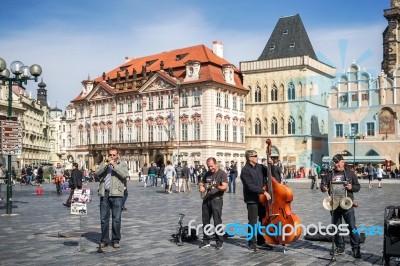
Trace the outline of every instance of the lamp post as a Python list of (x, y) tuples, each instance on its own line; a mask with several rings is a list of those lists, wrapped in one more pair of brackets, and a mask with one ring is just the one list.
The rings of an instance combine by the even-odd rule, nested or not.
[[(37, 83), (37, 77), (41, 75), (42, 69), (39, 65), (35, 64), (31, 66), (25, 66), (21, 61), (15, 61), (10, 64), (10, 71), (7, 67), (6, 61), (0, 57), (0, 80), (2, 80), (4, 85), (8, 83), (8, 105), (7, 120), (11, 120), (12, 114), (12, 85), (16, 84), (20, 86), (27, 83), (28, 80), (35, 80)], [(8, 215), (12, 214), (12, 177), (11, 154), (7, 152), (8, 156), (7, 191), (7, 205), (6, 212)], [(9, 77), (12, 72), (13, 76)]]
[(344, 135), (346, 139), (352, 139), (353, 141), (353, 152), (354, 150), (353, 157), (353, 163), (354, 171), (356, 170), (355, 165), (356, 147), (356, 139), (364, 139), (364, 134), (356, 133), (355, 129), (353, 126), (351, 134), (347, 134), (347, 133)]

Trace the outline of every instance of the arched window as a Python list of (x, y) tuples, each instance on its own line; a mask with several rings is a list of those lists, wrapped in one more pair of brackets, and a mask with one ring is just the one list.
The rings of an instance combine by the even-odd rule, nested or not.
[(295, 120), (291, 115), (288, 120), (288, 134), (291, 135), (295, 134)]
[(277, 101), (278, 93), (276, 85), (275, 84), (272, 86), (271, 93), (271, 101)]
[(303, 134), (303, 125), (302, 127), (303, 123), (302, 120), (303, 120), (301, 116), (299, 116), (297, 120), (298, 120), (298, 124), (299, 134)]
[(293, 83), (291, 81), (288, 85), (288, 100), (295, 100), (295, 87)]
[(277, 135), (278, 133), (278, 123), (276, 118), (274, 116), (271, 121), (271, 135)]
[(261, 123), (260, 119), (256, 118), (255, 123), (255, 135), (261, 135)]
[(255, 102), (261, 102), (261, 91), (260, 87), (258, 87), (255, 89), (254, 98), (255, 96), (254, 101)]

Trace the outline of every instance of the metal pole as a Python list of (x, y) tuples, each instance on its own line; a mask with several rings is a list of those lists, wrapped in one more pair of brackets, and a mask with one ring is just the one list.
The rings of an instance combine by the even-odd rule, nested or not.
[(354, 149), (353, 162), (354, 172), (356, 168), (355, 167), (355, 159), (356, 153), (355, 155), (356, 149), (356, 145), (355, 147), (356, 141), (356, 137), (357, 136), (353, 135), (354, 145)]
[[(6, 214), (10, 215), (11, 213), (12, 215), (12, 181), (11, 176), (12, 178), (11, 170), (12, 172), (11, 161), (11, 154), (8, 154), (8, 164), (7, 183), (7, 207)], [(9, 86), (8, 95), (8, 105), (7, 120), (11, 120), (12, 112), (12, 79), (8, 79), (8, 88)]]

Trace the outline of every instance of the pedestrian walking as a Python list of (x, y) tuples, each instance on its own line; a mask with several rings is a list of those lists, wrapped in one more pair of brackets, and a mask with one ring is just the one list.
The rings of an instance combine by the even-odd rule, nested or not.
[[(54, 171), (54, 177), (55, 175), (54, 182), (56, 186), (56, 191), (58, 195), (60, 195), (62, 194), (61, 185), (64, 179), (63, 177), (64, 173), (64, 168), (62, 168), (60, 163), (57, 163), (56, 167)], [(27, 172), (28, 174), (28, 171)]]
[(78, 163), (75, 163), (75, 161), (72, 165), (73, 168), (70, 175), (69, 182), (70, 194), (66, 202), (67, 203), (63, 203), (64, 206), (69, 207), (71, 206), (72, 197), (73, 197), (75, 189), (82, 189), (82, 173), (78, 168)]

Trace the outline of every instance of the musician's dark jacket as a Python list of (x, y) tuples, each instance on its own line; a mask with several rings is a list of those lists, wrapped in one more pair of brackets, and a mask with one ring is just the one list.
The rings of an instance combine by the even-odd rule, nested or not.
[[(347, 181), (348, 182), (352, 184), (352, 190), (347, 190), (347, 196), (354, 200), (354, 194), (355, 192), (359, 192), (361, 187), (359, 183), (358, 179), (355, 173), (349, 169), (345, 167), (344, 174), (344, 175)], [(330, 180), (332, 179), (332, 175), (335, 173), (342, 172), (334, 170), (330, 172), (329, 171), (326, 175), (325, 174), (321, 180), (321, 185), (320, 187), (322, 192), (323, 187), (325, 184), (328, 188), (328, 192), (329, 191), (330, 185)]]
[(263, 185), (266, 183), (266, 170), (267, 168), (260, 164), (257, 164), (254, 166), (247, 162), (241, 171), (240, 178), (243, 184), (244, 202), (249, 203), (259, 203), (259, 195), (264, 193)]

